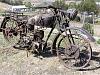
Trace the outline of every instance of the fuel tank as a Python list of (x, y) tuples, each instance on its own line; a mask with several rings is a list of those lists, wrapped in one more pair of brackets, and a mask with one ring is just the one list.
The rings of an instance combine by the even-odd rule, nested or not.
[(54, 25), (56, 18), (54, 15), (46, 14), (39, 14), (37, 15), (36, 15), (28, 19), (28, 23), (27, 24), (30, 29), (33, 29), (34, 25), (39, 26), (50, 28), (52, 28)]

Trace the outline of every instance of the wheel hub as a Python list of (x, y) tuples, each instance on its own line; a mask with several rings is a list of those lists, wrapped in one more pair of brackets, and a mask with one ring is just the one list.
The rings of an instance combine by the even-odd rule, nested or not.
[(19, 35), (18, 34), (14, 29), (10, 28), (6, 28), (5, 30), (6, 36), (13, 38), (13, 34), (15, 36)]
[(78, 58), (79, 56), (79, 48), (75, 45), (71, 45), (65, 49), (65, 55), (69, 58)]

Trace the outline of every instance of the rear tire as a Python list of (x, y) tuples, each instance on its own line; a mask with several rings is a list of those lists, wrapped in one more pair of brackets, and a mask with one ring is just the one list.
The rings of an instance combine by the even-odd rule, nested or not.
[(18, 27), (18, 23), (13, 19), (9, 18), (8, 20), (7, 18), (3, 24), (3, 32), (4, 38), (5, 38), (7, 43), (8, 43), (9, 46), (11, 46), (15, 45), (18, 41), (20, 37), (18, 32), (16, 31), (16, 27)]

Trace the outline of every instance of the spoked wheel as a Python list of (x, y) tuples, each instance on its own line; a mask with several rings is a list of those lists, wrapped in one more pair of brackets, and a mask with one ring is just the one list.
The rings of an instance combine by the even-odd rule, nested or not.
[(4, 23), (3, 33), (4, 37), (7, 41), (10, 46), (13, 45), (18, 42), (19, 38), (20, 38), (19, 35), (18, 31), (17, 30), (18, 23), (13, 19), (7, 19)]
[(72, 29), (68, 30), (65, 32), (61, 34), (60, 38), (61, 38), (58, 43), (57, 52), (57, 54), (60, 60), (67, 68), (76, 69), (82, 69), (88, 65), (91, 58), (92, 52), (92, 51), (89, 41), (82, 36), (84, 35), (78, 34), (80, 33), (76, 30), (72, 30), (74, 29), (70, 30)]

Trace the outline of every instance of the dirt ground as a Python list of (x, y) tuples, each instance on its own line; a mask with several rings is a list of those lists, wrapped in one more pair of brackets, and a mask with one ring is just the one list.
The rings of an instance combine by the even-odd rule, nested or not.
[(96, 44), (94, 44), (94, 48), (92, 45), (93, 51), (93, 56), (90, 62), (90, 66), (85, 68), (85, 69), (78, 71), (69, 69), (63, 66), (63, 64), (59, 62), (59, 61), (58, 57), (54, 56), (50, 55), (52, 56), (47, 56), (44, 58), (35, 57), (31, 54), (28, 58), (27, 55), (26, 51), (13, 49), (14, 48), (6, 48), (0, 49), (0, 75), (91, 75), (89, 74), (94, 75), (100, 75), (100, 49), (99, 51), (100, 47), (100, 46)]
[[(64, 66), (63, 65), (63, 64), (59, 62), (59, 60), (57, 56), (54, 56), (50, 55), (43, 58), (42, 59), (38, 57), (34, 57), (34, 55), (30, 54), (28, 58), (27, 55), (26, 51), (21, 50), (17, 50), (11, 47), (7, 48), (4, 48), (0, 46), (0, 75), (100, 75), (100, 45), (99, 45), (96, 43), (91, 43), (93, 50), (93, 56), (90, 62), (90, 65), (84, 69), (79, 71), (75, 70), (73, 70), (69, 69)], [(96, 27), (95, 29), (98, 36), (100, 35), (99, 26), (94, 26)], [(76, 23), (76, 24), (73, 25), (80, 26), (78, 25), (82, 26), (81, 25)]]

